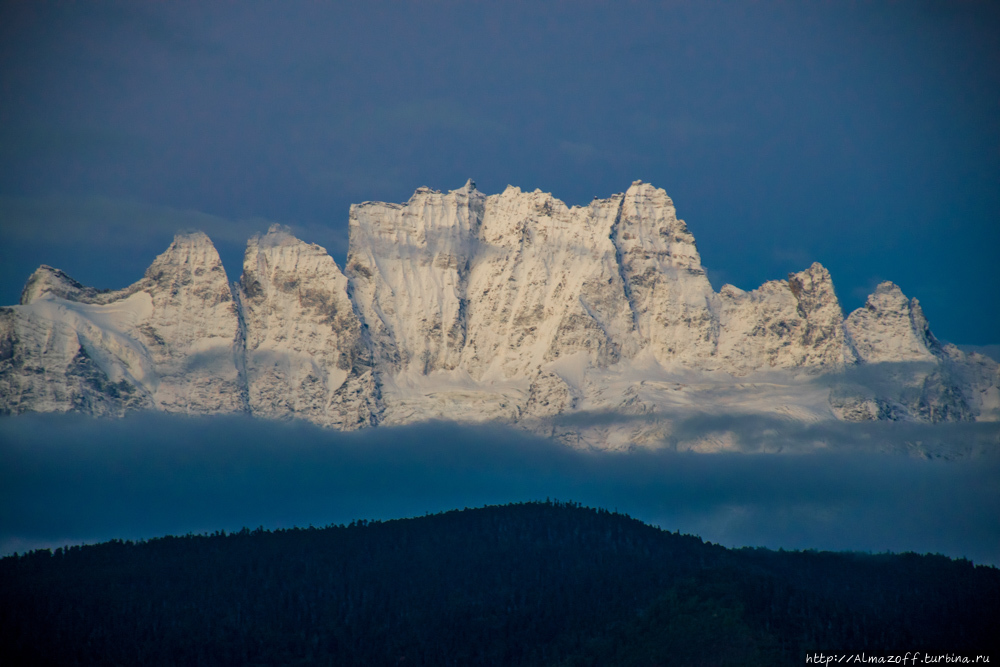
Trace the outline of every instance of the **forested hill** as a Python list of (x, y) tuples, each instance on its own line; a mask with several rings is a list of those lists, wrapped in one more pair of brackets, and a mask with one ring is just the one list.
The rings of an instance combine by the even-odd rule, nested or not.
[(388, 522), (358, 522), (347, 526), (161, 538), (140, 543), (120, 542), (29, 553), (0, 560), (0, 664), (130, 665), (802, 665), (810, 652), (887, 655), (916, 651), (938, 654), (1000, 657), (996, 630), (1000, 619), (1000, 570), (935, 556), (729, 550), (694, 537), (666, 532), (617, 513), (549, 502), (488, 507)]

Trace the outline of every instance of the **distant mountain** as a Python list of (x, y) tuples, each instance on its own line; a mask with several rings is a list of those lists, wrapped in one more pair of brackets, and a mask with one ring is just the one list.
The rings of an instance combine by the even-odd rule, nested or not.
[(885, 657), (903, 655), (970, 657), (998, 654), (996, 620), (1000, 614), (1000, 570), (942, 556), (729, 550), (694, 537), (665, 532), (621, 515), (568, 504), (527, 503), (385, 522), (356, 522), (348, 526), (163, 538), (140, 543), (120, 542), (42, 551), (0, 559), (0, 663), (41, 665), (315, 665), (768, 665), (800, 664), (819, 655)]
[(350, 250), (344, 272), (320, 246), (303, 243), (279, 226), (249, 241), (240, 281), (229, 283), (212, 242), (202, 233), (181, 234), (153, 263), (142, 280), (123, 290), (103, 292), (82, 286), (58, 270), (43, 265), (28, 280), (19, 305), (0, 309), (0, 414), (77, 410), (98, 416), (143, 409), (199, 414), (242, 412), (277, 419), (299, 418), (341, 430), (435, 419), (511, 422), (577, 446), (617, 449), (663, 445), (706, 452), (737, 447), (727, 434), (685, 442), (672, 437), (672, 417), (679, 412), (756, 414), (797, 421), (1000, 421), (1000, 366), (993, 358), (937, 342), (916, 299), (908, 299), (894, 283), (881, 283), (864, 306), (844, 318), (830, 275), (819, 263), (748, 292), (726, 284), (716, 293), (709, 284), (692, 236), (664, 191), (638, 181), (625, 192), (572, 209), (548, 194), (509, 187), (501, 194), (484, 196), (471, 181), (448, 194), (420, 187), (406, 204), (364, 203), (350, 207)]

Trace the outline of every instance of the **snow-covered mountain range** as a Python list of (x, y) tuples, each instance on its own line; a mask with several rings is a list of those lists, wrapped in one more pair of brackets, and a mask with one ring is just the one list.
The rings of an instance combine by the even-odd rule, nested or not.
[(204, 414), (244, 412), (267, 418), (297, 418), (342, 430), (436, 419), (516, 424), (577, 446), (624, 449), (642, 445), (721, 450), (734, 446), (725, 435), (688, 442), (675, 437), (677, 414), (754, 414), (795, 421), (1000, 421), (1000, 369), (994, 359), (937, 342), (916, 299), (908, 299), (894, 283), (881, 283), (864, 306), (844, 318), (829, 272), (818, 263), (748, 292), (727, 284), (715, 293), (706, 277), (693, 237), (665, 191), (636, 180), (627, 191), (572, 209), (546, 193), (509, 187), (501, 194), (484, 196), (471, 181), (448, 194), (420, 187), (406, 204), (361, 203), (350, 210), (350, 247), (344, 272), (320, 246), (304, 243), (279, 226), (249, 241), (241, 278), (230, 284), (212, 242), (203, 233), (180, 234), (137, 283), (119, 291), (99, 291), (81, 285), (57, 269), (42, 265), (28, 280), (19, 305), (0, 309), (0, 414), (78, 411), (95, 415), (122, 415), (135, 409)]

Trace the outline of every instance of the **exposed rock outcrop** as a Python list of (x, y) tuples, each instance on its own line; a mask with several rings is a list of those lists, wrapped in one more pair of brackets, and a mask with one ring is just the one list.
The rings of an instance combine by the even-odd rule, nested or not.
[(248, 244), (238, 290), (244, 335), (244, 363), (249, 409), (254, 414), (270, 418), (298, 418), (343, 430), (376, 425), (380, 416), (379, 395), (369, 348), (347, 292), (347, 279), (324, 249), (317, 245), (304, 243), (279, 226), (273, 226), (266, 236), (252, 238)]

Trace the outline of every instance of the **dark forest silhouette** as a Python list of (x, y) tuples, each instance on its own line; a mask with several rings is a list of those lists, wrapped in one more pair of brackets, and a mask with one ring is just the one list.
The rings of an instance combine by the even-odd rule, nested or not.
[(802, 664), (808, 652), (885, 655), (912, 652), (1000, 657), (996, 630), (1000, 619), (1000, 570), (940, 556), (774, 551), (763, 549), (727, 549), (692, 536), (663, 531), (620, 514), (563, 503), (548, 502), (486, 507), (410, 519), (270, 532), (262, 529), (43, 550), (0, 559), (0, 664), (119, 665), (753, 665)]

